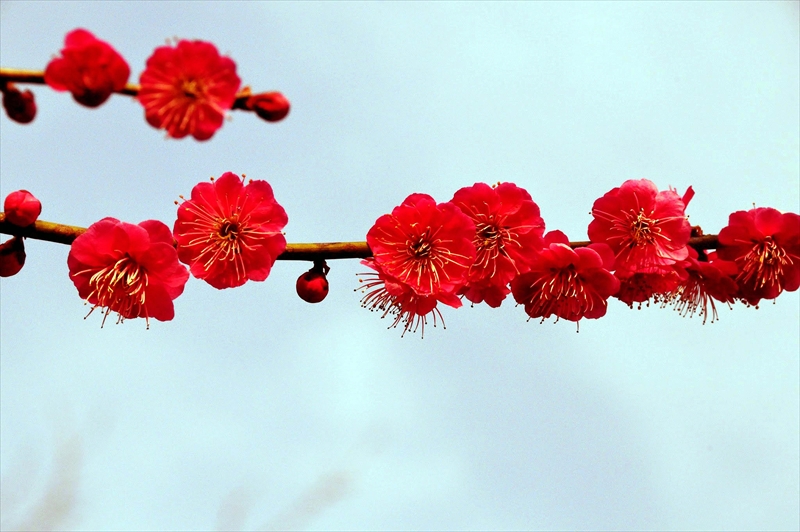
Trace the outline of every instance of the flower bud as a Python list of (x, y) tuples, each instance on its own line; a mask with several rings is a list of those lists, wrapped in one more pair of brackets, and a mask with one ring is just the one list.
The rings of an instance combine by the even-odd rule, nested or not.
[(18, 273), (24, 265), (26, 256), (22, 237), (15, 236), (0, 245), (0, 277), (9, 277)]
[(33, 224), (37, 219), (41, 212), (42, 208), (40, 201), (27, 190), (19, 190), (9, 194), (5, 199), (4, 206), (5, 217), (7, 221), (17, 226), (24, 227)]
[(322, 301), (327, 296), (329, 289), (329, 285), (326, 276), (329, 269), (324, 260), (320, 262), (315, 262), (315, 266), (303, 274), (297, 279), (296, 288), (298, 295), (305, 301), (309, 303), (317, 303)]
[(245, 105), (249, 109), (255, 112), (261, 118), (270, 122), (276, 122), (281, 120), (289, 114), (290, 108), (290, 102), (279, 92), (268, 92), (253, 95), (248, 98)]
[(7, 114), (10, 119), (19, 123), (24, 124), (30, 123), (35, 117), (37, 109), (33, 93), (27, 89), (23, 92), (12, 84), (8, 84), (3, 90), (2, 104)]

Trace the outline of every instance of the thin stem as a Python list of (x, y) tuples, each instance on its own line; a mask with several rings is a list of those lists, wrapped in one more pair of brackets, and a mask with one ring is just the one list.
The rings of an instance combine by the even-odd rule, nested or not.
[[(0, 86), (10, 83), (46, 84), (44, 78), (44, 71), (29, 70), (23, 69), (4, 68), (0, 67)], [(232, 108), (241, 110), (250, 111), (246, 106), (246, 101), (253, 94), (248, 86), (238, 92)], [(137, 84), (128, 83), (123, 89), (114, 92), (120, 94), (135, 97), (139, 94), (140, 86)]]
[[(335, 259), (367, 258), (373, 254), (365, 241), (356, 242), (306, 243), (288, 243), (285, 251), (279, 256), (277, 260), (293, 260), (316, 261)], [(80, 235), (87, 230), (82, 227), (72, 226), (43, 221), (38, 221), (27, 227), (20, 227), (7, 222), (4, 214), (0, 212), (0, 233), (15, 235), (41, 240), (65, 244), (70, 244)], [(688, 244), (698, 250), (714, 249), (718, 247), (717, 235), (705, 235), (691, 238)], [(576, 241), (569, 244), (572, 248), (588, 246), (591, 242), (586, 241)]]

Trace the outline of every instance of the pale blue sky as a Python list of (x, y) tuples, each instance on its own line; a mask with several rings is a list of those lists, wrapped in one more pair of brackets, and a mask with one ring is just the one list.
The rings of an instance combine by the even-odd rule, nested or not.
[[(800, 525), (800, 304), (797, 292), (755, 309), (721, 307), (719, 323), (705, 324), (653, 306), (636, 312), (613, 300), (606, 318), (574, 324), (528, 321), (521, 307), (443, 309), (447, 330), (428, 328), (424, 340), (386, 328), (387, 322), (359, 307), (358, 260), (331, 262), (331, 294), (321, 305), (307, 305), (294, 294), (294, 281), (309, 265), (280, 261), (267, 281), (220, 292), (193, 278), (177, 301), (173, 322), (101, 324), (77, 296), (66, 269), (67, 246), (27, 240), (28, 263), (18, 276), (0, 281), (0, 526), (10, 530), (47, 517), (36, 508), (54, 478), (63, 480), (60, 493), (74, 493), (69, 517), (57, 526), (75, 530), (364, 529), (796, 530)], [(134, 223), (152, 218), (173, 225), (176, 199), (199, 181), (230, 171), (269, 181), (290, 219), (285, 231), (290, 242), (361, 240), (374, 221), (413, 192), (429, 193), (441, 202), (474, 182), (512, 181), (530, 191), (548, 227), (583, 240), (593, 200), (629, 178), (649, 178), (662, 187), (695, 188), (689, 219), (713, 234), (726, 224), (728, 213), (755, 205), (800, 212), (800, 11), (796, 2), (498, 3), (4, 2), (0, 2), (0, 65), (43, 69), (70, 30), (82, 26), (115, 46), (129, 61), (135, 82), (152, 50), (172, 36), (210, 40), (237, 62), (239, 76), (256, 91), (281, 90), (294, 105), (286, 121), (271, 125), (238, 111), (208, 143), (168, 140), (145, 123), (140, 104), (119, 95), (95, 111), (80, 107), (66, 94), (34, 86), (40, 114), (28, 127), (0, 118), (0, 195), (25, 187), (42, 199), (44, 220), (85, 226), (108, 215)]]

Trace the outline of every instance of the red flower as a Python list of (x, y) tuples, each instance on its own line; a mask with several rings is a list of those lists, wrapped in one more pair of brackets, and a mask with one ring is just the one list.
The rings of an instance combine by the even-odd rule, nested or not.
[(740, 270), (736, 277), (742, 298), (751, 305), (755, 305), (762, 299), (775, 299), (783, 290), (796, 291), (800, 285), (800, 216), (793, 213), (782, 213), (772, 208), (755, 208), (748, 211), (736, 211), (729, 216), (729, 225), (720, 231), (718, 255), (722, 259), (734, 261)]
[(461, 293), (474, 304), (485, 300), (491, 307), (498, 307), (509, 292), (508, 285), (515, 276), (527, 272), (543, 246), (544, 222), (540, 216), (538, 207), (527, 191), (511, 183), (498, 184), (493, 187), (483, 183), (477, 183), (471, 187), (465, 187), (456, 192), (451, 202), (471, 218), (477, 228), (472, 240), (477, 252), (476, 259), (469, 272), (469, 282)]
[(276, 258), (285, 250), (286, 240), (281, 231), (288, 221), (285, 210), (275, 201), (272, 189), (265, 180), (252, 180), (245, 186), (239, 176), (228, 171), (218, 179), (200, 183), (192, 189), (191, 199), (180, 204), (174, 230), (180, 260), (189, 265), (191, 274), (218, 289), (240, 286), (248, 280), (265, 281)]
[(366, 238), (374, 257), (374, 263), (380, 271), (420, 296), (435, 296), (441, 293), (456, 294), (465, 284), (476, 253), (472, 240), (475, 233), (475, 227), (471, 219), (450, 203), (436, 204), (432, 197), (424, 194), (412, 194), (389, 214), (381, 216), (369, 231)]
[(682, 200), (674, 190), (658, 191), (654, 183), (646, 179), (625, 181), (620, 188), (615, 188), (594, 202), (592, 213), (594, 219), (588, 227), (588, 236), (592, 242), (604, 242), (611, 246), (616, 257), (616, 272), (618, 277), (624, 278), (636, 273), (650, 273), (662, 271), (688, 256), (687, 244), (690, 237), (691, 227), (685, 215), (685, 206), (693, 194), (691, 186)]
[(712, 324), (718, 317), (714, 299), (729, 304), (734, 302), (738, 293), (738, 287), (733, 278), (738, 272), (736, 265), (732, 262), (716, 259), (716, 253), (703, 254), (701, 258), (693, 248), (689, 248), (690, 257), (681, 264), (686, 273), (686, 278), (679, 283), (671, 292), (661, 297), (662, 307), (670, 305), (683, 316), (693, 316), (696, 311), (703, 319), (703, 324), (710, 315)]
[(159, 221), (149, 220), (136, 225), (123, 222), (113, 218), (106, 218), (93, 224), (73, 242), (68, 257), (70, 276), (81, 297), (93, 305), (90, 313), (99, 307), (105, 309), (103, 323), (110, 312), (118, 313), (118, 323), (131, 318), (144, 317), (148, 327), (150, 317), (164, 322), (174, 318), (173, 300), (181, 294), (189, 275), (185, 267), (180, 264), (173, 243), (172, 235), (167, 226)]
[(47, 66), (45, 73), (45, 83), (57, 91), (70, 91), (77, 102), (88, 107), (97, 107), (106, 101), (112, 93), (124, 88), (130, 74), (130, 68), (122, 56), (107, 43), (96, 38), (88, 31), (76, 28), (65, 37), (65, 48), (61, 50), (62, 57), (53, 59)]
[(381, 318), (388, 316), (394, 316), (393, 322), (388, 328), (395, 328), (399, 325), (403, 324), (403, 332), (400, 337), (410, 330), (414, 332), (421, 328), (421, 336), (424, 337), (424, 328), (428, 321), (428, 316), (432, 316), (434, 328), (438, 319), (445, 329), (444, 320), (437, 306), (439, 302), (457, 308), (462, 305), (461, 301), (456, 295), (446, 292), (440, 292), (434, 295), (419, 295), (408, 285), (398, 281), (386, 273), (375, 263), (374, 259), (366, 259), (361, 262), (377, 272), (361, 274), (360, 282), (365, 283), (362, 289), (365, 293), (361, 301), (362, 307), (382, 313)]
[(620, 279), (620, 289), (614, 296), (625, 303), (632, 309), (634, 303), (638, 303), (639, 310), (646, 301), (648, 307), (651, 299), (659, 301), (677, 289), (686, 279), (688, 275), (685, 269), (673, 265), (658, 272), (650, 273), (636, 273)]
[(38, 218), (41, 212), (42, 208), (41, 202), (31, 193), (23, 189), (9, 194), (4, 201), (4, 212), (7, 221), (15, 225), (23, 227), (33, 224)]
[(158, 47), (146, 63), (146, 68), (139, 78), (141, 86), (138, 97), (145, 109), (146, 121), (155, 128), (166, 130), (169, 136), (179, 139), (191, 134), (196, 140), (207, 140), (221, 127), (226, 111), (232, 108), (240, 82), (236, 72), (236, 65), (230, 58), (220, 56), (215, 46), (209, 42), (180, 40), (175, 47), (167, 46)]
[(566, 236), (561, 231), (551, 231), (543, 238), (546, 246), (537, 256), (531, 265), (530, 271), (515, 278), (511, 284), (511, 290), (517, 303), (524, 305), (526, 313), (532, 318), (542, 317), (542, 321), (552, 315), (557, 317), (576, 322), (582, 318), (599, 318), (605, 315), (607, 307), (607, 299), (619, 289), (620, 282), (608, 269), (613, 266), (614, 258), (610, 247), (605, 244), (592, 244), (587, 247), (572, 249)]

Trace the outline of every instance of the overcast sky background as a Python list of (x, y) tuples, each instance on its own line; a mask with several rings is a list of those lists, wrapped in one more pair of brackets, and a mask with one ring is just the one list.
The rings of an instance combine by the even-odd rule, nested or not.
[[(279, 261), (267, 281), (221, 292), (191, 278), (170, 322), (101, 324), (79, 298), (66, 269), (67, 246), (27, 240), (28, 261), (20, 275), (0, 281), (0, 526), (7, 530), (45, 525), (75, 530), (436, 529), (521, 529), (796, 530), (800, 525), (800, 305), (797, 292), (753, 308), (720, 308), (720, 321), (706, 325), (665, 308), (630, 309), (614, 299), (601, 320), (539, 324), (508, 300), (496, 311), (484, 306), (442, 309), (447, 327), (404, 336), (358, 304), (358, 260), (331, 261), (331, 293), (323, 303), (311, 306), (296, 297), (294, 282), (311, 265)], [(238, 111), (208, 143), (169, 140), (145, 123), (139, 103), (119, 95), (94, 111), (77, 105), (68, 94), (34, 86), (39, 115), (26, 127), (0, 117), (0, 195), (25, 187), (42, 200), (42, 220), (85, 226), (109, 215), (135, 224), (148, 218), (174, 224), (176, 199), (202, 180), (230, 171), (269, 181), (290, 219), (285, 231), (289, 242), (362, 240), (373, 222), (413, 192), (429, 193), (442, 202), (473, 182), (511, 181), (531, 192), (548, 227), (585, 240), (593, 200), (628, 179), (649, 178), (661, 188), (695, 189), (689, 220), (716, 234), (731, 212), (761, 205), (800, 212), (800, 10), (796, 2), (498, 3), (4, 2), (0, 3), (0, 65), (41, 70), (62, 47), (65, 34), (80, 26), (109, 42), (129, 61), (135, 83), (153, 49), (172, 37), (209, 40), (237, 62), (239, 77), (255, 91), (281, 90), (293, 104), (287, 120), (273, 125)]]

